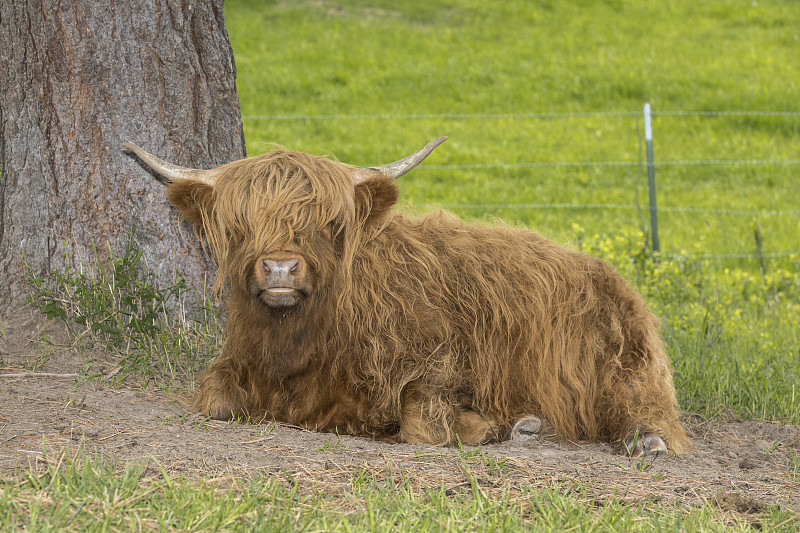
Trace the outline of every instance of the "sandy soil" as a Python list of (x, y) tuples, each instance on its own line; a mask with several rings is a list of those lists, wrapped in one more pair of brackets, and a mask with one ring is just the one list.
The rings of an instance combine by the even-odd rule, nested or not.
[(446, 486), (450, 491), (470, 490), (469, 474), (486, 490), (519, 490), (528, 486), (557, 486), (601, 501), (611, 497), (638, 504), (657, 503), (703, 504), (710, 501), (724, 510), (756, 520), (761, 510), (772, 504), (785, 504), (800, 512), (800, 475), (791, 456), (800, 448), (800, 427), (765, 422), (728, 419), (706, 420), (687, 415), (686, 425), (696, 447), (691, 454), (675, 458), (658, 458), (651, 464), (638, 466), (603, 443), (572, 443), (537, 441), (524, 445), (510, 442), (483, 446), (461, 455), (455, 449), (418, 445), (392, 445), (354, 437), (317, 433), (274, 424), (254, 425), (218, 422), (187, 414), (173, 394), (139, 383), (116, 384), (103, 377), (87, 380), (82, 376), (87, 365), (104, 375), (114, 372), (115, 357), (104, 352), (93, 353), (91, 363), (70, 349), (59, 322), (43, 322), (30, 312), (19, 312), (0, 321), (0, 478), (10, 476), (19, 468), (44, 464), (58, 449), (73, 453), (80, 447), (114, 461), (148, 461), (155, 476), (157, 464), (172, 473), (188, 476), (243, 478), (267, 475), (290, 479), (305, 488), (320, 490), (347, 490), (353, 478), (364, 471), (378, 481), (403, 478), (417, 488)]

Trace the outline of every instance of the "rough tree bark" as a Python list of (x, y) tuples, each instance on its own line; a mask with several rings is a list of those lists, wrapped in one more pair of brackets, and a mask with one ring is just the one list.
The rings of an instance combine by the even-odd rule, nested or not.
[(176, 268), (198, 289), (214, 268), (191, 234), (167, 205), (162, 188), (119, 145), (129, 140), (166, 159), (185, 166), (211, 167), (245, 156), (239, 101), (235, 85), (235, 66), (223, 18), (223, 0), (1, 0), (0, 7), (0, 302), (2, 307), (20, 302), (25, 295), (23, 259), (37, 276), (62, 267), (66, 258), (94, 262), (93, 248), (122, 251), (132, 228), (143, 249), (147, 266), (163, 280), (170, 280)]

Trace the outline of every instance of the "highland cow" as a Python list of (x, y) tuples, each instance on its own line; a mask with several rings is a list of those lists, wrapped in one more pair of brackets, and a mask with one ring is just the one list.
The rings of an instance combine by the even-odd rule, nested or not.
[(659, 324), (641, 299), (611, 266), (600, 260), (555, 244), (534, 231), (502, 225), (467, 224), (451, 214), (437, 210), (419, 219), (392, 210), (400, 193), (393, 180), (417, 166), (444, 138), (439, 138), (411, 156), (381, 167), (358, 168), (321, 157), (279, 149), (209, 170), (188, 169), (167, 163), (130, 144), (124, 144), (166, 182), (168, 199), (202, 235), (219, 268), (214, 289), (225, 296), (228, 315), (222, 351), (201, 376), (192, 403), (194, 410), (217, 419), (273, 420), (315, 430), (346, 433), (390, 441), (444, 445), (471, 444), (534, 437), (545, 420), (562, 440), (607, 440), (634, 454), (684, 453), (692, 446), (680, 423), (670, 364), (659, 336)]

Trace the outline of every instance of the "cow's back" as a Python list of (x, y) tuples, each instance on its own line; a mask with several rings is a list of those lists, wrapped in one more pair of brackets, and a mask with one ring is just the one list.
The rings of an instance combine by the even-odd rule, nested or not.
[(397, 405), (401, 398), (396, 384), (416, 382), (440, 391), (449, 390), (486, 414), (509, 422), (526, 413), (542, 413), (542, 398), (547, 398), (545, 410), (556, 426), (572, 425), (574, 433), (596, 438), (595, 417), (589, 410), (599, 395), (606, 368), (616, 365), (637, 329), (648, 335), (657, 323), (640, 298), (609, 265), (595, 258), (563, 247), (530, 230), (503, 225), (469, 225), (447, 212), (434, 212), (420, 219), (397, 215), (367, 241), (355, 260), (354, 283), (361, 296), (360, 334), (367, 339), (359, 358), (361, 384), (378, 390), (386, 404)]

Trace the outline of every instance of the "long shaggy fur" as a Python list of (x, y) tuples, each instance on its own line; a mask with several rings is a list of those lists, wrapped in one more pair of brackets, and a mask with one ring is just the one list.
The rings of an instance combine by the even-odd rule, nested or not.
[[(691, 445), (680, 424), (671, 368), (658, 333), (659, 324), (642, 300), (606, 262), (564, 248), (531, 231), (502, 225), (468, 225), (449, 213), (438, 211), (417, 219), (390, 210), (399, 195), (395, 185), (379, 175), (354, 187), (349, 166), (323, 158), (278, 150), (262, 156), (228, 164), (214, 188), (196, 181), (171, 184), (168, 197), (203, 233), (220, 268), (215, 290), (225, 293), (229, 314), (223, 351), (202, 376), (192, 404), (196, 410), (218, 418), (236, 416), (283, 421), (313, 429), (364, 435), (391, 441), (451, 444), (457, 441), (476, 443), (506, 439), (514, 420), (533, 413), (548, 419), (562, 439), (620, 441), (634, 431), (659, 433), (674, 453), (686, 452)], [(298, 308), (274, 310), (253, 299), (247, 290), (257, 258), (274, 251), (291, 251), (306, 258), (315, 291)]]

